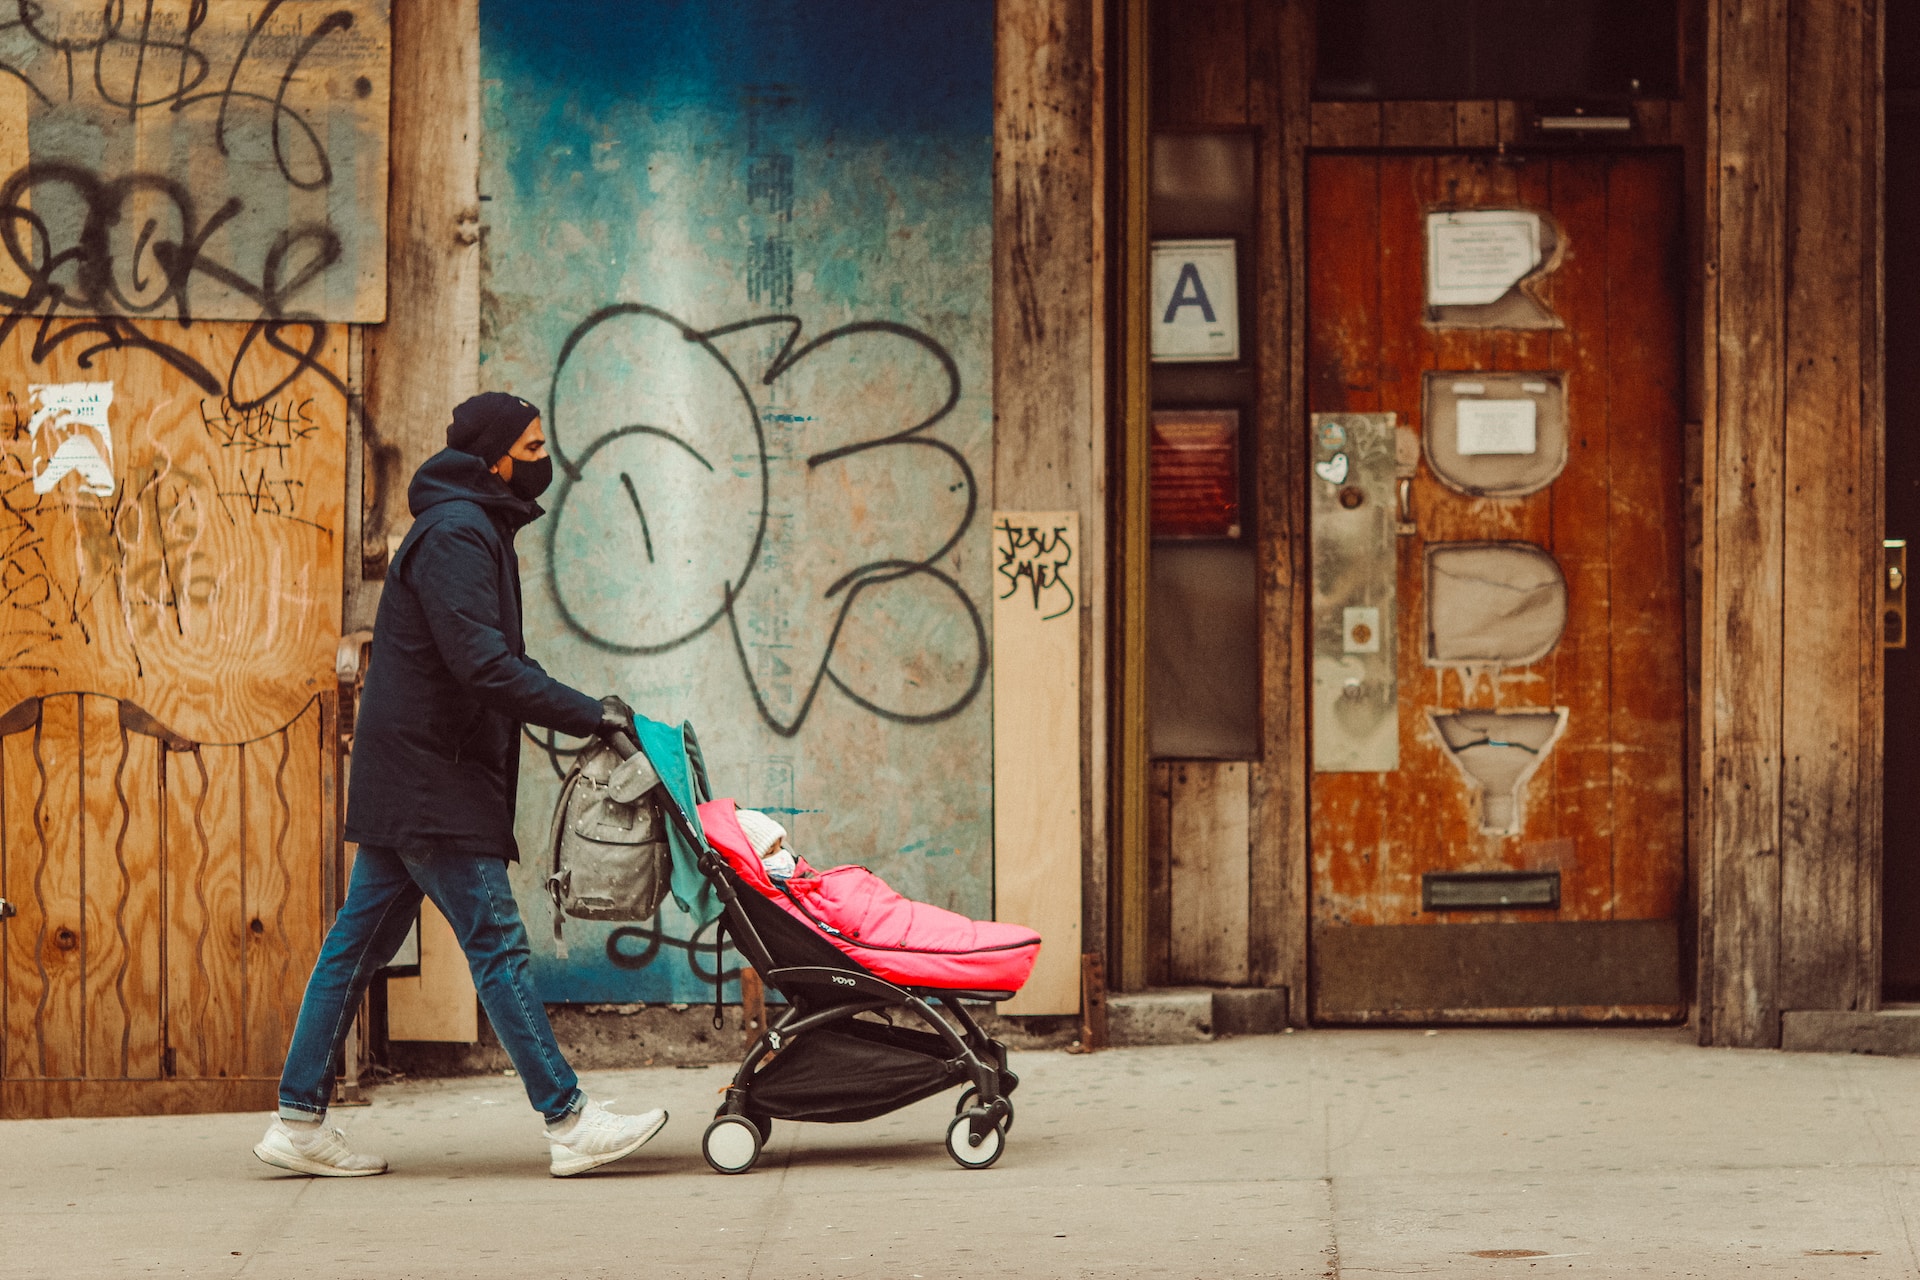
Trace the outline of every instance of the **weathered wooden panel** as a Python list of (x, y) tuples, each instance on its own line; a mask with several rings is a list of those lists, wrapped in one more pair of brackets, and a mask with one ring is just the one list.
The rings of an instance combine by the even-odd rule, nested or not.
[(1785, 153), (1785, 367), (1782, 485), (1784, 497), (1781, 604), (1785, 619), (1819, 619), (1819, 625), (1782, 627), (1780, 906), (1780, 1005), (1784, 1008), (1856, 1008), (1868, 993), (1859, 957), (1857, 925), (1869, 861), (1863, 848), (1862, 759), (1868, 754), (1859, 707), (1879, 695), (1863, 678), (1861, 597), (1872, 590), (1860, 547), (1879, 534), (1863, 490), (1863, 331), (1857, 308), (1864, 294), (1865, 245), (1875, 215), (1867, 207), (1874, 147), (1863, 125), (1869, 116), (1861, 4), (1791, 5), (1787, 38), (1793, 84), (1822, 86), (1816, 94), (1798, 88), (1785, 99), (1790, 144)]
[(1355, 102), (1316, 102), (1311, 107), (1311, 146), (1322, 148), (1371, 147), (1381, 145), (1382, 109), (1379, 103)]
[(1082, 882), (1083, 947), (1104, 952), (1107, 947), (1109, 792), (1108, 719), (1107, 355), (1107, 167), (1110, 154), (1105, 79), (1123, 34), (1110, 29), (1107, 9), (1091, 0), (1024, 0), (994, 5), (993, 349), (994, 501), (1009, 509), (1077, 509), (1080, 537)]
[(1679, 922), (1668, 920), (1548, 921), (1520, 924), (1469, 924), (1439, 929), (1411, 925), (1324, 928), (1315, 932), (1321, 998), (1341, 1022), (1373, 1023), (1480, 1020), (1492, 1014), (1509, 1021), (1670, 1022), (1685, 1012), (1680, 976)]
[(1711, 737), (1707, 743), (1712, 831), (1710, 929), (1704, 929), (1703, 1031), (1718, 1043), (1765, 1046), (1778, 1043), (1784, 539), (1783, 442), (1780, 426), (1786, 374), (1784, 243), (1786, 198), (1787, 0), (1722, 1), (1712, 6), (1717, 65), (1710, 73), (1718, 109), (1708, 147), (1710, 181), (1707, 217), (1717, 224), (1715, 373), (1707, 519), (1715, 549), (1705, 590), (1707, 617), (1716, 620), (1709, 644)]
[(1305, 311), (1305, 152), (1310, 127), (1308, 93), (1313, 42), (1310, 5), (1290, 0), (1254, 6), (1249, 15), (1250, 117), (1259, 128), (1258, 253), (1255, 260), (1256, 306), (1267, 319), (1256, 338), (1257, 413), (1255, 519), (1261, 625), (1262, 755), (1251, 767), (1249, 786), (1249, 982), (1289, 986), (1289, 1018), (1304, 1023), (1308, 944), (1308, 886), (1305, 686), (1306, 554), (1303, 474), (1306, 454), (1298, 435), (1307, 420), (1302, 335)]
[(1039, 931), (1046, 943), (1024, 990), (1001, 1008), (1008, 1013), (1062, 1014), (1080, 1009), (1081, 841), (1080, 806), (1080, 609), (1070, 572), (1080, 540), (1077, 511), (1036, 512), (997, 510), (993, 527), (994, 598), (993, 640), (996, 663), (993, 702), (995, 918), (1025, 924)]
[(388, 1035), (397, 1040), (473, 1043), (478, 1037), (478, 1007), (469, 965), (448, 921), (431, 902), (422, 902), (419, 920), (419, 974), (387, 979)]
[[(76, 688), (131, 700), (194, 741), (237, 741), (276, 731), (332, 681), (331, 660), (339, 626), (344, 438), (344, 328), (315, 323), (283, 327), (140, 320), (52, 320), (46, 327), (0, 323), (0, 629), (0, 707), (32, 695)], [(97, 483), (53, 460), (58, 450), (102, 465)], [(86, 387), (105, 388), (91, 406), (69, 404)]]
[[(451, 407), (479, 390), (480, 294), (479, 194), (480, 108), (478, 0), (417, 0), (399, 5), (392, 18), (393, 73), (404, 89), (393, 104), (389, 209), (392, 227), (386, 258), (388, 298), (385, 324), (367, 331), (362, 424), (359, 547), (347, 551), (349, 580), (382, 578), (392, 540), (404, 535), (412, 520), (406, 504), (406, 484), (421, 462), (442, 448)], [(373, 625), (378, 589), (355, 590), (349, 629)]]
[(329, 719), (327, 697), (315, 698), (290, 724), (249, 744), (191, 744), (128, 703), (92, 694), (59, 694), (22, 703), (0, 725), (0, 888), (22, 911), (0, 928), (0, 979), (7, 994), (5, 1055), (0, 1058), (0, 1103), (15, 1115), (76, 1114), (74, 1108), (152, 1109), (142, 1097), (222, 1099), (226, 1094), (179, 1092), (183, 1080), (276, 1079), (325, 920), (322, 892), (334, 765), (321, 733)]
[(0, 122), (9, 166), (0, 182), (0, 247), (9, 267), (0, 306), (16, 315), (175, 315), (183, 319), (378, 321), (384, 313), (388, 74), (387, 0), (289, 0), (261, 5), (173, 0), (139, 6), (60, 0), (28, 7), (0, 35), (0, 71), (9, 81), (13, 109)]
[(1170, 905), (1170, 979), (1177, 983), (1246, 984), (1248, 957), (1248, 763), (1240, 761), (1172, 761), (1169, 803)]
[(1381, 144), (1390, 147), (1449, 147), (1456, 143), (1455, 103), (1443, 101), (1423, 101), (1419, 102), (1390, 102), (1381, 104)]
[[(1635, 660), (1613, 666), (1611, 720), (1617, 749), (1612, 758), (1613, 854), (1613, 914), (1620, 919), (1656, 917), (1684, 898), (1685, 831), (1673, 818), (1688, 807), (1684, 776), (1650, 762), (1670, 760), (1685, 749), (1686, 726), (1673, 718), (1675, 699), (1684, 696), (1673, 675), (1686, 669), (1686, 630), (1650, 624), (1671, 606), (1664, 582), (1683, 580), (1686, 520), (1675, 515), (1676, 501), (1684, 501), (1686, 467), (1683, 435), (1665, 432), (1636, 446), (1609, 451), (1610, 488), (1607, 516), (1612, 558), (1622, 563), (1665, 566), (1665, 576), (1620, 575), (1609, 579), (1613, 625), (1634, 648)], [(1634, 227), (1682, 225), (1682, 184), (1638, 181), (1634, 170), (1618, 169), (1609, 178), (1609, 262), (1633, 262), (1632, 270), (1608, 273), (1609, 361), (1605, 383), (1609, 423), (1629, 423), (1649, 416), (1675, 422), (1681, 414), (1684, 375), (1675, 355), (1684, 349), (1681, 317), (1667, 300), (1685, 293), (1680, 246), (1672, 243), (1660, 254), (1636, 256)], [(1672, 168), (1680, 159), (1674, 156), (1650, 163)]]
[(1147, 849), (1148, 859), (1147, 890), (1147, 942), (1146, 981), (1149, 986), (1164, 986), (1170, 981), (1171, 911), (1171, 810), (1172, 764), (1164, 760), (1151, 761), (1149, 772)]
[(1151, 5), (1153, 23), (1151, 53), (1154, 62), (1152, 114), (1155, 126), (1215, 126), (1247, 123), (1248, 115), (1249, 8), (1261, 7), (1256, 0), (1187, 0), (1179, 4)]
[(50, 1077), (76, 1077), (85, 1074), (84, 1048), (85, 1038), (84, 981), (87, 958), (84, 897), (84, 846), (79, 843), (81, 765), (77, 698), (54, 698), (43, 704), (41, 722), (34, 734), (34, 764), (41, 778), (31, 819), (42, 858), (35, 876), (35, 893), (44, 914), (44, 933), (37, 959), (43, 982), (35, 1029), (40, 1055), (40, 1073)]
[(129, 1076), (135, 1027), (142, 1023), (158, 1026), (158, 1004), (140, 997), (157, 984), (155, 940), (137, 936), (128, 928), (133, 882), (121, 842), (129, 814), (116, 786), (124, 761), (117, 705), (109, 698), (81, 697), (77, 733), (80, 812), (75, 826), (83, 886), (84, 937), (86, 944), (83, 1012), (86, 1028), (82, 1075)]

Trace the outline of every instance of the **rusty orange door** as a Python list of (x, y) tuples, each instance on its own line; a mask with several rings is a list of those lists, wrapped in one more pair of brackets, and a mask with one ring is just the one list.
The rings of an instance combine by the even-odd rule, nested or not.
[(1527, 156), (1323, 154), (1310, 157), (1308, 191), (1309, 434), (1314, 617), (1311, 794), (1312, 1008), (1319, 1021), (1666, 1019), (1682, 1013), (1678, 925), (1684, 873), (1683, 296), (1681, 163), (1671, 152)]

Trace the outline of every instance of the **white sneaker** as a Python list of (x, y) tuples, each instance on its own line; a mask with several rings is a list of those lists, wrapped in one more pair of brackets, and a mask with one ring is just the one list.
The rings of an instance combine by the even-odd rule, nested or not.
[(664, 1109), (657, 1109), (635, 1116), (615, 1115), (597, 1101), (589, 1100), (564, 1133), (548, 1132), (551, 1155), (550, 1173), (556, 1177), (568, 1177), (623, 1159), (643, 1145), (663, 1127), (669, 1117)]
[(351, 1152), (343, 1132), (324, 1124), (303, 1132), (276, 1116), (266, 1134), (253, 1150), (256, 1156), (269, 1165), (312, 1176), (359, 1177), (378, 1175), (388, 1171), (388, 1162), (380, 1157)]

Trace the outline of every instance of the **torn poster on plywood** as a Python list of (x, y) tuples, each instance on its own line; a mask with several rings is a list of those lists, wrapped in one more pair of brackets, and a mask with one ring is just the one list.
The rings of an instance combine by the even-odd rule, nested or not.
[(33, 442), (34, 492), (49, 494), (66, 475), (77, 473), (81, 491), (100, 496), (112, 495), (115, 485), (112, 458), (112, 437), (107, 413), (113, 399), (112, 381), (30, 385), (28, 433)]

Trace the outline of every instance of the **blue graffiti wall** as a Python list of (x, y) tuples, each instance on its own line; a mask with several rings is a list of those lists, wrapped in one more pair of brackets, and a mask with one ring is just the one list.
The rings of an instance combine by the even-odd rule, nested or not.
[[(821, 866), (861, 862), (910, 895), (984, 917), (993, 902), (985, 527), (991, 507), (991, 204), (993, 11), (991, 0), (620, 0), (553, 5), (543, 0), (483, 0), (483, 382), (541, 403), (557, 466), (546, 517), (520, 535), (530, 649), (552, 673), (595, 694), (617, 690), (646, 715), (695, 725), (719, 793), (779, 816), (801, 855)], [(536, 976), (550, 1001), (697, 1001), (713, 975), (712, 937), (668, 902), (655, 922), (566, 922), (567, 959), (556, 957), (544, 889), (547, 825), (571, 743), (541, 733), (522, 770), (517, 890), (534, 939)]]

